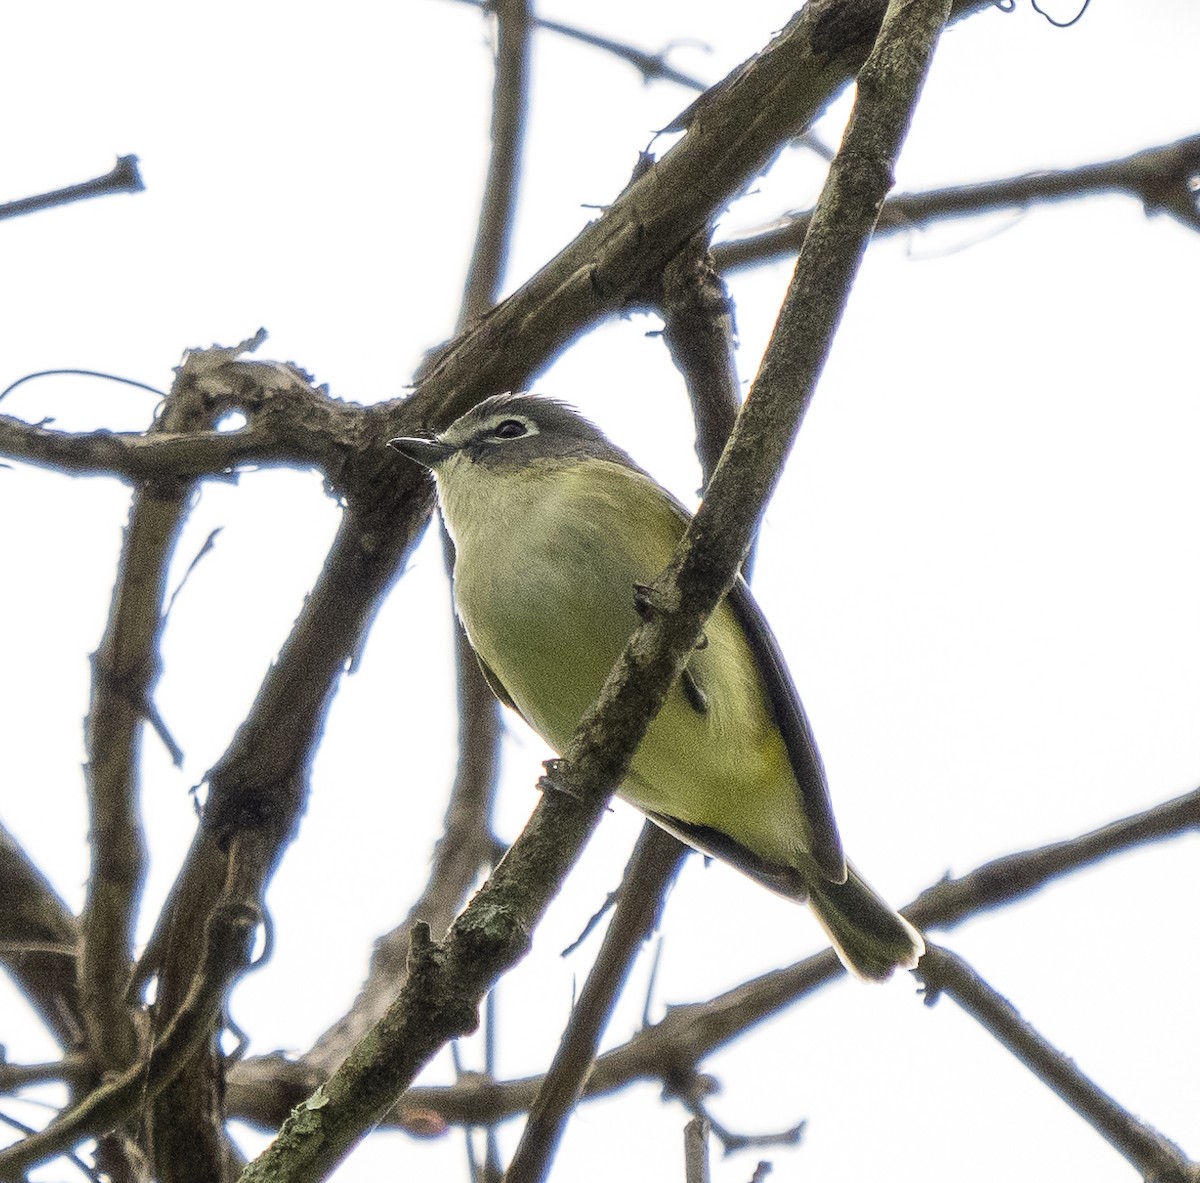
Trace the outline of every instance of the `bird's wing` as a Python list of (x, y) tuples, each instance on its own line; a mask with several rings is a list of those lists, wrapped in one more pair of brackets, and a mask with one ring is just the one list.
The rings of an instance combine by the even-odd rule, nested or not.
[(670, 815), (651, 811), (646, 814), (655, 824), (707, 857), (719, 858), (780, 895), (802, 903), (809, 898), (809, 891), (803, 872), (794, 867), (771, 863), (717, 829), (683, 821)]
[(739, 575), (726, 600), (741, 625), (768, 695), (775, 721), (782, 735), (799, 791), (801, 811), (811, 831), (812, 846), (810, 853), (821, 873), (834, 883), (845, 882), (847, 874), (845, 857), (833, 812), (824, 770), (814, 736), (774, 635), (743, 578)]
[(519, 709), (498, 677), (483, 658), (476, 652), (476, 657), (485, 681), (497, 699), (504, 705), (521, 715)]
[[(726, 599), (742, 628), (767, 694), (774, 719), (781, 733), (797, 785), (801, 812), (811, 832), (812, 847), (810, 854), (821, 874), (834, 883), (843, 883), (847, 877), (847, 866), (831, 803), (823, 764), (802, 704), (776, 640), (745, 580), (739, 574)], [(692, 515), (673, 495), (647, 477), (668, 503), (686, 528)], [(705, 843), (697, 840), (696, 844), (703, 850)], [(714, 851), (729, 859), (729, 853)]]

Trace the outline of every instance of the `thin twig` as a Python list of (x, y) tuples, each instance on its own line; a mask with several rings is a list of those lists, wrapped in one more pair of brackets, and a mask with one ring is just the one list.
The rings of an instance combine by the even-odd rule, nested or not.
[[(536, 18), (533, 23), (536, 28), (546, 30), (586, 45), (603, 50), (631, 64), (642, 76), (645, 81), (666, 80), (699, 92), (706, 89), (706, 84), (669, 66), (666, 62), (666, 51), (652, 54), (629, 45), (555, 21), (543, 18)], [(498, 7), (497, 0), (459, 0), (457, 2), (488, 11), (495, 11)]]
[(718, 1090), (718, 1084), (712, 1077), (697, 1073), (694, 1069), (681, 1068), (680, 1072), (666, 1081), (666, 1095), (677, 1097), (694, 1117), (704, 1121), (709, 1131), (720, 1143), (726, 1155), (746, 1150), (799, 1145), (808, 1123), (803, 1120), (783, 1130), (754, 1134), (738, 1133), (718, 1122), (708, 1110), (706, 1099)]
[(931, 945), (916, 971), (926, 984), (927, 1002), (932, 1003), (945, 992), (1088, 1123), (1138, 1170), (1144, 1179), (1153, 1183), (1191, 1183), (1200, 1178), (1200, 1166), (1190, 1161), (1180, 1148), (1154, 1129), (1141, 1122), (1089, 1079), (1071, 1059), (1054, 1047), (1021, 1016), (1014, 1007), (954, 953)]
[(638, 951), (657, 925), (666, 888), (672, 883), (688, 851), (685, 845), (649, 821), (644, 826), (627, 867), (616, 906), (595, 963), (562, 1036), (557, 1053), (543, 1081), (505, 1179), (507, 1183), (541, 1183), (547, 1176), (568, 1118), (580, 1098), (595, 1060), (597, 1048)]
[(118, 158), (114, 167), (108, 174), (72, 186), (0, 205), (0, 219), (11, 218), (94, 197), (123, 193), (138, 193), (145, 189), (138, 170), (138, 158), (134, 154)]
[[(1118, 159), (1065, 170), (1049, 170), (969, 185), (894, 196), (885, 201), (875, 233), (877, 237), (924, 227), (935, 221), (1115, 193), (1125, 194), (1141, 201), (1148, 214), (1167, 213), (1189, 228), (1200, 231), (1200, 197), (1194, 185), (1200, 174), (1200, 134)], [(760, 234), (746, 234), (712, 247), (715, 266), (723, 273), (797, 254), (806, 233), (811, 211), (790, 215), (784, 222)]]
[(527, 120), (532, 18), (530, 0), (491, 0), (489, 7), (497, 17), (496, 71), (493, 91), (491, 132), (492, 148), (475, 243), (464, 292), (457, 331), (461, 331), (495, 305), (502, 281), (511, 237), (521, 173), (521, 158)]

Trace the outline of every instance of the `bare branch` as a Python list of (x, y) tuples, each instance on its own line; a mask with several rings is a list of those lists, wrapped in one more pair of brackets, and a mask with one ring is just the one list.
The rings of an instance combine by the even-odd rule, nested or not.
[[(444, 427), (489, 393), (525, 388), (532, 374), (571, 340), (647, 286), (686, 241), (703, 230), (713, 216), (765, 168), (783, 143), (796, 138), (850, 80), (869, 52), (886, 8), (883, 0), (811, 0), (768, 47), (736, 69), (675, 123), (686, 124), (686, 136), (643, 174), (546, 267), (432, 360), (417, 392), (410, 399), (377, 406), (381, 438)], [(953, 13), (960, 17), (990, 7), (991, 0), (954, 0)], [(397, 466), (383, 457), (378, 466), (394, 472)]]
[(709, 1167), (708, 1138), (710, 1130), (708, 1121), (700, 1116), (689, 1121), (684, 1132), (685, 1158), (685, 1183), (709, 1183), (710, 1177)]
[[(176, 430), (164, 414), (149, 433), (63, 432), (0, 415), (0, 454), (68, 473), (116, 475), (131, 481), (159, 481), (217, 474), (247, 462), (310, 464), (322, 470), (334, 485), (340, 485), (343, 471), (364, 444), (361, 432), (364, 410), (354, 404), (331, 399), (325, 390), (314, 388), (308, 376), (291, 365), (243, 360), (240, 355), (266, 335), (235, 347), (189, 351), (174, 390), (185, 386), (206, 415)], [(247, 415), (246, 427), (226, 432), (210, 430), (224, 412), (237, 409)]]
[(714, 271), (706, 234), (690, 241), (664, 269), (657, 299), (664, 322), (663, 338), (686, 384), (697, 432), (696, 450), (707, 483), (732, 432), (741, 402), (736, 363), (732, 304), (718, 274)]
[(498, 32), (491, 132), (492, 148), (476, 239), (460, 313), (459, 333), (494, 305), (503, 279), (519, 185), (521, 155), (525, 132), (530, 68), (529, 63), (533, 19), (529, 0), (492, 0), (488, 7), (497, 17)]
[(0, 909), (0, 961), (63, 1048), (75, 1048), (83, 1038), (77, 986), (75, 958), (78, 944), (78, 927), (73, 915), (10, 832), (0, 822), (0, 897), (5, 903)]
[[(707, 88), (705, 83), (670, 67), (666, 62), (666, 50), (653, 55), (629, 45), (555, 21), (543, 18), (537, 18), (533, 21), (534, 27), (556, 33), (566, 38), (608, 52), (634, 66), (646, 81), (666, 80), (699, 92)], [(499, 7), (497, 0), (458, 0), (458, 2), (486, 11), (498, 11)]]
[(1200, 1165), (1190, 1161), (1179, 1147), (1132, 1115), (1097, 1086), (1071, 1060), (1042, 1037), (1010, 1004), (953, 952), (931, 945), (916, 971), (926, 984), (927, 1004), (933, 1004), (941, 993), (946, 993), (1086, 1121), (1138, 1170), (1144, 1179), (1160, 1183), (1193, 1183), (1200, 1178)]
[[(135, 494), (117, 571), (108, 624), (93, 661), (92, 696), (85, 728), (88, 758), (85, 768), (90, 816), (92, 866), (81, 924), (80, 991), (88, 1044), (100, 1071), (122, 1071), (138, 1057), (138, 1036), (126, 994), (132, 971), (133, 932), (145, 874), (145, 845), (141, 824), (139, 786), (141, 723), (152, 715), (151, 696), (160, 666), (158, 651), (167, 568), (186, 514), (192, 486), (179, 482), (162, 482), (152, 488), (142, 487)], [(196, 407), (169, 403), (165, 414), (150, 431), (196, 417)]]
[(122, 1122), (160, 1092), (188, 1063), (209, 1037), (220, 1015), (226, 992), (225, 983), (246, 966), (258, 918), (257, 910), (230, 902), (215, 910), (206, 933), (203, 952), (185, 1002), (157, 1039), (146, 1060), (133, 1065), (89, 1094), (81, 1103), (61, 1115), (45, 1129), (0, 1152), (0, 1178), (11, 1179), (27, 1169), (66, 1152), (83, 1139), (100, 1135)]
[(100, 177), (58, 190), (0, 205), (0, 219), (11, 218), (90, 198), (120, 193), (138, 193), (145, 189), (138, 170), (138, 159), (134, 154), (118, 158), (111, 172)]
[(205, 431), (155, 434), (119, 433), (104, 431), (72, 433), (52, 429), (0, 415), (0, 454), (66, 473), (120, 476), (132, 480), (155, 480), (174, 476), (195, 477), (223, 472), (249, 460), (303, 460), (307, 458), (282, 455), (277, 443), (264, 428), (251, 425), (233, 432)]
[(558, 1051), (533, 1104), (519, 1144), (505, 1178), (505, 1183), (541, 1183), (547, 1176), (569, 1116), (579, 1100), (595, 1060), (596, 1051), (639, 948), (657, 926), (666, 889), (675, 878), (689, 848), (651, 822), (646, 822), (625, 872), (616, 907), (598, 955), (560, 1041)]
[[(780, 143), (799, 132), (834, 91), (844, 85), (869, 48), (884, 8), (877, 0), (814, 0), (775, 43), (743, 68), (738, 88), (723, 87), (707, 108), (705, 119), (542, 272), (443, 351), (412, 398), (364, 410), (354, 436), (362, 445), (345, 459), (336, 484), (348, 492), (349, 508), (320, 579), (230, 750), (212, 771), (206, 825), (176, 886), (164, 925), (179, 933), (177, 949), (195, 949), (198, 925), (212, 901), (211, 884), (222, 879), (224, 859), (218, 839), (244, 826), (274, 835), (274, 857), (262, 865), (267, 876), (302, 809), (307, 768), (326, 705), (345, 662), (356, 649), (377, 604), (425, 523), (431, 501), (429, 484), (413, 465), (397, 464), (377, 441), (444, 424), (489, 392), (520, 387), (534, 370), (590, 323), (619, 306), (767, 162)], [(984, 7), (987, 0), (963, 0), (959, 12)]]
[(368, 977), (349, 1013), (322, 1036), (300, 1062), (312, 1075), (313, 1087), (330, 1075), (359, 1039), (383, 1016), (405, 978), (409, 949), (409, 934), (415, 922), (425, 922), (433, 933), (445, 934), (482, 867), (491, 867), (502, 852), (489, 829), (498, 772), (498, 748), (501, 724), (495, 698), (486, 683), (461, 626), (455, 621), (460, 726), (458, 767), (441, 837), (436, 845), (428, 884), (403, 923), (376, 942)]
[[(322, 1036), (303, 1060), (322, 1079), (330, 1074), (371, 1026), (381, 1018), (405, 977), (411, 926), (420, 919), (435, 933), (445, 933), (482, 866), (491, 866), (500, 854), (489, 827), (497, 778), (501, 725), (498, 706), (458, 620), (454, 620), (459, 719), (459, 761), (442, 839), (438, 843), (427, 887), (403, 923), (377, 941), (368, 978), (349, 1013)], [(493, 92), (492, 149), (488, 179), (460, 314), (460, 331), (493, 305), (503, 276), (515, 210), (528, 95), (530, 14), (527, 0), (506, 0), (495, 7), (499, 28), (496, 74)], [(448, 572), (453, 571), (452, 546), (443, 528), (443, 549)]]
[[(325, 1092), (331, 1102), (288, 1119), (275, 1142), (242, 1175), (245, 1182), (275, 1178), (281, 1172), (298, 1181), (321, 1179), (382, 1116), (445, 1039), (475, 1028), (477, 1004), (498, 976), (524, 955), (533, 929), (600, 817), (613, 787), (623, 779), (633, 751), (694, 646), (709, 614), (731, 584), (812, 389), (891, 174), (928, 61), (948, 12), (948, 0), (897, 0), (889, 5), (876, 46), (860, 74), (855, 114), (834, 167), (762, 371), (712, 482), (710, 492), (667, 573), (655, 585), (660, 611), (640, 626), (550, 776), (564, 791), (544, 795), (526, 829), (442, 943), (434, 944), (425, 928), (414, 930), (408, 980), (388, 1014), (331, 1078)], [(820, 266), (822, 298), (799, 310), (796, 300), (811, 293)], [(812, 352), (806, 361), (782, 355), (797, 348)]]
[(84, 1083), (94, 1070), (89, 1059), (76, 1055), (69, 1055), (60, 1060), (37, 1064), (19, 1064), (0, 1062), (0, 1093), (11, 1093), (31, 1085), (52, 1082)]
[[(1126, 194), (1140, 200), (1149, 214), (1167, 213), (1187, 227), (1200, 231), (1200, 193), (1194, 184), (1200, 175), (1200, 134), (1119, 159), (1066, 170), (1047, 171), (916, 194), (901, 194), (887, 200), (881, 212), (874, 237), (919, 228), (939, 220), (1114, 193)], [(724, 272), (797, 254), (812, 216), (810, 211), (789, 216), (784, 223), (764, 233), (745, 235), (712, 247), (715, 265)]]
[(931, 927), (945, 930), (984, 910), (1016, 901), (1041, 888), (1054, 879), (1146, 843), (1160, 841), (1200, 828), (1200, 788), (1149, 809), (1072, 839), (994, 860), (959, 879), (946, 878), (926, 890), (903, 911), (920, 928)]
[[(587, 1098), (610, 1094), (636, 1080), (683, 1078), (694, 1074), (701, 1061), (757, 1024), (841, 976), (841, 967), (830, 950), (741, 985), (711, 1000), (673, 1007), (662, 1022), (637, 1034), (630, 1042), (600, 1057), (583, 1091)], [(1200, 793), (1199, 789), (1071, 840), (996, 859), (955, 880), (942, 879), (901, 911), (924, 930), (945, 930), (989, 910), (1021, 900), (1063, 876), (1117, 854), (1200, 829)], [(544, 1077), (495, 1083), (476, 1078), (452, 1088), (412, 1088), (388, 1122), (405, 1128), (405, 1112), (441, 1114), (448, 1122), (492, 1123), (530, 1109)], [(271, 1127), (320, 1082), (285, 1060), (263, 1058), (236, 1065), (230, 1081), (231, 1109), (245, 1120)]]

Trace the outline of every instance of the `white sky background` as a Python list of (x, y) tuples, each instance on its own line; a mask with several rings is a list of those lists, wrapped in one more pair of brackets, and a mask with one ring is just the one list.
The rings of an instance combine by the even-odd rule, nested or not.
[[(895, 903), (993, 856), (1070, 836), (1193, 787), (1200, 772), (1200, 553), (1195, 525), (1197, 236), (1117, 196), (892, 238), (871, 248), (819, 391), (764, 527), (755, 582), (818, 732), (848, 849)], [(23, 4), (6, 14), (4, 200), (102, 174), (119, 152), (139, 154), (148, 192), (76, 205), (1, 225), (4, 341), (0, 386), (28, 371), (71, 366), (110, 370), (166, 388), (183, 348), (271, 333), (260, 355), (296, 361), (348, 400), (396, 396), (425, 351), (452, 333), (485, 169), (491, 74), (485, 23), (447, 0), (332, 5)], [(714, 1161), (718, 1183), (742, 1183), (765, 1156), (781, 1179), (1133, 1180), (1133, 1170), (949, 1001), (925, 1009), (907, 975), (881, 989), (840, 983), (705, 1064), (725, 1086), (713, 1112), (741, 1133), (810, 1122), (803, 1146)], [(239, 985), (231, 1007), (256, 1052), (304, 1048), (350, 1004), (374, 939), (402, 916), (425, 877), (456, 755), (447, 586), (431, 536), (382, 610), (361, 664), (334, 701), (305, 822), (269, 893), (278, 939), (273, 961)], [(945, 938), (1119, 1100), (1199, 1156), (1197, 845), (1193, 837), (1120, 858)], [(1200, 130), (1195, 74), (1200, 8), (1181, 0), (1118, 6), (1098, 0), (1074, 29), (1054, 30), (1021, 0), (1016, 14), (982, 13), (944, 38), (898, 174), (900, 189), (920, 189), (1114, 157)], [(81, 722), (129, 497), (121, 484), (0, 469), (1, 814), (73, 907), (82, 903), (87, 865)], [(195, 826), (189, 790), (223, 751), (315, 575), (338, 520), (315, 475), (273, 471), (205, 485), (177, 553), (173, 586), (212, 529), (224, 529), (171, 612), (157, 705), (188, 757), (181, 773), (147, 733), (144, 794), (152, 861), (142, 934), (147, 933)], [(541, 266), (623, 187), (639, 150), (692, 96), (604, 55), (544, 33), (536, 39), (532, 119), (510, 288)], [(692, 859), (670, 898), (654, 1008), (704, 998), (820, 947), (812, 918), (724, 868)], [(683, 389), (647, 316), (596, 329), (539, 380), (536, 389), (573, 401), (684, 499), (699, 483)], [(641, 819), (618, 805), (541, 927), (533, 956), (500, 986), (500, 1073), (517, 1076), (544, 1068), (599, 938), (566, 963), (557, 956), (616, 882)], [(653, 50), (685, 38), (672, 63), (715, 82), (790, 17), (787, 2), (551, 4), (539, 11)], [(557, 1164), (560, 1179), (682, 1179), (682, 1111), (647, 1085), (578, 1111)], [(56, 378), (20, 388), (2, 410), (66, 428), (141, 429), (154, 409), (151, 395), (91, 381)], [(465, 1178), (461, 1132), (436, 1141), (376, 1137), (341, 1167), (338, 1179)], [(733, 232), (810, 203), (822, 176), (815, 157), (795, 149), (720, 224)], [(791, 263), (735, 277), (742, 379), (754, 375)], [(511, 840), (531, 808), (544, 745), (510, 716), (498, 832)], [(0, 1036), (14, 1062), (51, 1058), (54, 1048), (3, 982)], [(649, 958), (642, 958), (608, 1043), (626, 1040), (640, 1022)], [(835, 144), (848, 99), (821, 130)], [(451, 1079), (445, 1055), (425, 1079)]]

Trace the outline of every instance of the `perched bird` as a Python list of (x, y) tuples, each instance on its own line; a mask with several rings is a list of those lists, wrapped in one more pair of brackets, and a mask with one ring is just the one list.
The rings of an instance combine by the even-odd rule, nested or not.
[[(455, 546), (454, 590), (456, 609), (492, 690), (561, 754), (638, 623), (634, 587), (650, 584), (665, 568), (690, 519), (687, 511), (596, 427), (563, 403), (525, 394), (505, 394), (486, 399), (434, 438), (397, 438), (389, 445), (434, 472), (441, 513)], [(809, 903), (845, 965), (861, 978), (885, 980), (896, 967), (912, 968), (925, 949), (920, 934), (873, 891), (843, 855), (818, 749), (775, 639), (744, 581), (740, 577), (705, 626), (704, 636), (639, 747), (619, 794), (685, 843), (730, 863), (778, 893)]]

